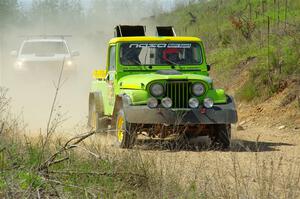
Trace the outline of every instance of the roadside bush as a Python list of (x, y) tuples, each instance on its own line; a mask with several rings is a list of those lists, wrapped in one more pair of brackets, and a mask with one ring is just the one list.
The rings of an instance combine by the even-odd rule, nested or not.
[(254, 82), (248, 80), (237, 92), (236, 94), (236, 98), (239, 100), (247, 101), (248, 102), (252, 100), (256, 97), (258, 97), (257, 89), (256, 88), (254, 84)]

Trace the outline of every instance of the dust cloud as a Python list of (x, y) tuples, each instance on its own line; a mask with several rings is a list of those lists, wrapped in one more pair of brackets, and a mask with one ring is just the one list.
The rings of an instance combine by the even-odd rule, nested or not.
[(36, 0), (26, 8), (22, 7), (22, 2), (17, 4), (16, 15), (17, 16), (15, 21), (3, 25), (4, 28), (0, 31), (0, 85), (9, 89), (8, 94), (12, 99), (13, 112), (22, 117), (27, 125), (27, 131), (34, 132), (45, 131), (49, 117), (51, 108), (55, 94), (60, 70), (62, 63), (57, 63), (56, 70), (50, 72), (47, 68), (48, 66), (40, 63), (37, 70), (19, 71), (15, 69), (16, 57), (11, 56), (11, 51), (14, 50), (18, 51), (23, 41), (30, 35), (72, 35), (65, 38), (71, 51), (75, 50), (79, 51), (80, 55), (75, 57), (73, 61), (76, 66), (76, 71), (69, 73), (63, 72), (62, 79), (58, 94), (54, 112), (54, 117), (59, 118), (62, 123), (60, 123), (60, 128), (68, 130), (77, 125), (85, 125), (87, 121), (88, 103), (88, 96), (92, 79), (91, 75), (93, 70), (99, 68), (105, 68), (107, 43), (113, 36), (113, 26), (120, 24), (141, 24), (149, 26), (153, 26), (147, 18), (155, 16), (164, 10), (161, 1), (129, 1), (114, 0), (110, 1), (100, 0), (89, 1), (88, 5), (85, 1), (42, 1)]

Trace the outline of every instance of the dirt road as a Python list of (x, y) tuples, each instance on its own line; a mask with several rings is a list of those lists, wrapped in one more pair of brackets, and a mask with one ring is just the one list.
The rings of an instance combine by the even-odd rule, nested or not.
[[(135, 156), (142, 162), (151, 161), (155, 164), (161, 179), (166, 181), (179, 180), (181, 185), (191, 186), (199, 191), (214, 197), (231, 198), (264, 198), (294, 198), (300, 196), (299, 182), (300, 174), (300, 129), (289, 129), (267, 128), (253, 125), (248, 127), (242, 131), (238, 131), (233, 126), (232, 148), (227, 151), (215, 151), (204, 146), (208, 144), (207, 139), (203, 139), (203, 144), (204, 148), (199, 149), (195, 148), (191, 149), (170, 149), (170, 142), (161, 142), (159, 145), (154, 142), (138, 142), (136, 146), (133, 150), (121, 150), (113, 146), (116, 138), (110, 135), (105, 137), (96, 135), (98, 139), (92, 138), (94, 144), (101, 143), (105, 145), (104, 149), (105, 153), (110, 153), (117, 157), (121, 153), (130, 153), (131, 156)], [(271, 196), (271, 193), (276, 195)]]

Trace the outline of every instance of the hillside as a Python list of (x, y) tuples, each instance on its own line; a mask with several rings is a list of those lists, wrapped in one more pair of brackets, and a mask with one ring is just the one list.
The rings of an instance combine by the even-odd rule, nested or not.
[[(274, 113), (288, 113), (283, 116), (279, 114), (281, 121), (300, 124), (300, 50), (299, 46), (300, 42), (300, 2), (287, 0), (255, 0), (251, 1), (245, 0), (229, 0), (225, 1), (214, 0), (200, 3), (193, 3), (186, 7), (179, 7), (173, 12), (161, 15), (155, 19), (162, 25), (174, 25), (178, 35), (190, 35), (201, 37), (204, 41), (208, 52), (207, 59), (212, 66), (211, 74), (213, 75), (216, 86), (225, 88), (228, 92), (236, 97), (241, 111), (245, 108), (250, 113), (248, 104), (253, 105), (254, 109), (260, 109), (258, 105), (264, 106), (263, 115), (267, 114), (271, 117)], [(249, 114), (242, 112), (242, 120), (250, 115)], [(258, 111), (258, 118), (261, 111)]]
[[(46, 32), (59, 34), (71, 32), (74, 40), (67, 41), (79, 48), (81, 54), (78, 60), (78, 70), (74, 78), (61, 79), (62, 71), (57, 79), (44, 78), (42, 73), (33, 73), (28, 77), (11, 75), (12, 87), (4, 88), (0, 84), (0, 198), (143, 198), (159, 199), (163, 198), (220, 199), (236, 198), (251, 199), (287, 198), (296, 199), (300, 198), (300, 50), (300, 0), (183, 0), (179, 2), (194, 2), (170, 12), (154, 16), (163, 4), (161, 0), (140, 0), (138, 4), (133, 0), (93, 0), (89, 11), (84, 14), (80, 4), (86, 0), (35, 0), (32, 9), (22, 10), (17, 0), (0, 0), (0, 59), (0, 68), (13, 69), (13, 64), (6, 64), (10, 61), (9, 50), (20, 41), (14, 38), (22, 32), (33, 34), (40, 23)], [(161, 125), (160, 132), (170, 131), (175, 133), (165, 139), (160, 136), (147, 136), (148, 129), (138, 129), (138, 125), (128, 123), (125, 117), (123, 126), (136, 127), (134, 134), (139, 134), (132, 149), (121, 149), (118, 140), (120, 131), (128, 133), (128, 129), (106, 128), (96, 129), (87, 126), (88, 96), (92, 70), (106, 66), (105, 61), (107, 43), (106, 39), (111, 37), (113, 30), (111, 26), (115, 23), (133, 24), (139, 20), (155, 25), (174, 25), (178, 35), (189, 35), (201, 37), (206, 45), (208, 63), (212, 65), (211, 75), (214, 80), (214, 86), (226, 89), (227, 93), (235, 96), (238, 109), (239, 123), (232, 125), (230, 149), (223, 150), (212, 144), (212, 140), (205, 136), (191, 138), (186, 136), (186, 130), (174, 125), (174, 129), (169, 129), (167, 124)], [(33, 130), (25, 114), (32, 115), (33, 121), (40, 120), (39, 130)], [(80, 121), (73, 126), (65, 122), (70, 117), (79, 117)], [(24, 108), (24, 115), (16, 110), (16, 99)], [(195, 132), (208, 130), (201, 123)], [(9, 73), (2, 73), (5, 81)], [(150, 126), (149, 131), (153, 131), (156, 125)]]

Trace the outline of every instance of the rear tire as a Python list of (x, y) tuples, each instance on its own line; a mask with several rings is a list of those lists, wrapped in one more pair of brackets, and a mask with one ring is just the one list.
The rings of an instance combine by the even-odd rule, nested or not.
[(230, 148), (231, 136), (231, 125), (229, 124), (216, 124), (215, 126), (214, 124), (213, 130), (212, 145), (215, 148), (225, 149), (229, 149)]
[(116, 121), (116, 127), (117, 145), (121, 148), (127, 148), (125, 149), (131, 148), (134, 146), (136, 139), (137, 136), (135, 127), (137, 126), (126, 121), (124, 111), (122, 110), (121, 109), (118, 113)]

